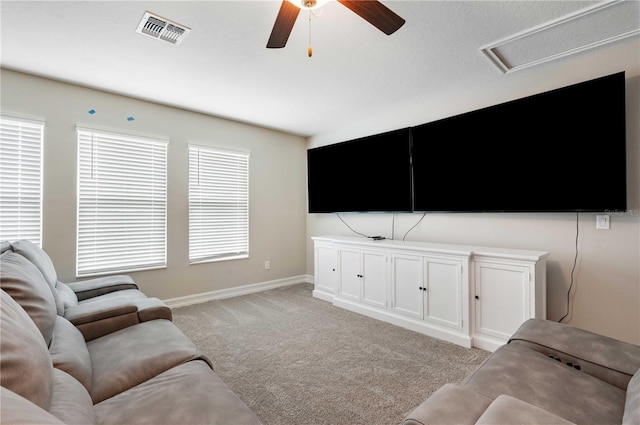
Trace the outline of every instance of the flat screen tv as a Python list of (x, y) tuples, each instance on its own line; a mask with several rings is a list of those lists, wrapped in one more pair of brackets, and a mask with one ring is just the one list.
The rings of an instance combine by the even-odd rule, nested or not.
[(412, 128), (414, 195), (414, 211), (449, 212), (518, 212), (621, 211), (626, 209), (625, 108), (625, 91), (624, 72), (604, 77), (426, 124)]
[(412, 212), (412, 195), (410, 129), (403, 129), (377, 135), (307, 150), (308, 180), (308, 208), (310, 213), (349, 212)]

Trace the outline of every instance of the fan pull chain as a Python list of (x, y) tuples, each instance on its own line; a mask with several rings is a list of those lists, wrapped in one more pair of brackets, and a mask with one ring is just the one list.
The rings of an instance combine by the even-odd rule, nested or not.
[(309, 40), (307, 52), (308, 53), (308, 57), (312, 57), (313, 51), (311, 44), (311, 21), (312, 13), (310, 8), (309, 11)]

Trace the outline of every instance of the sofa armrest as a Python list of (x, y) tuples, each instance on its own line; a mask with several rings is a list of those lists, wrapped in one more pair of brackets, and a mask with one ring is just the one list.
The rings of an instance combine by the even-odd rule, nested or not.
[(559, 425), (576, 425), (569, 421), (543, 409), (508, 395), (500, 395), (486, 410), (478, 420), (475, 425), (515, 424), (522, 425), (546, 425), (550, 424)]
[(87, 342), (103, 336), (136, 324), (140, 322), (138, 315), (137, 307), (134, 301), (124, 297), (113, 297), (113, 298), (85, 303), (70, 307), (65, 310), (64, 317), (70, 321), (80, 331)]
[(151, 320), (163, 319), (172, 321), (172, 310), (163, 302), (157, 298), (146, 298), (144, 299), (136, 299), (135, 302), (140, 322), (143, 322)]
[(97, 301), (70, 307), (65, 310), (64, 317), (76, 326), (88, 323), (102, 320), (137, 312), (136, 304), (131, 300), (125, 297), (115, 297), (109, 299)]
[(523, 324), (510, 339), (509, 344), (521, 345), (546, 355), (613, 385), (625, 390), (631, 378), (640, 367), (640, 346), (635, 345), (552, 321), (537, 319), (530, 319)]
[(101, 295), (117, 291), (129, 289), (138, 289), (138, 287), (130, 276), (126, 275), (117, 275), (113, 276), (108, 276), (69, 283), (66, 283), (75, 293), (79, 301), (95, 297)]
[(457, 384), (446, 384), (435, 392), (408, 415), (407, 415), (402, 425), (456, 424), (458, 425), (475, 424), (493, 400)]

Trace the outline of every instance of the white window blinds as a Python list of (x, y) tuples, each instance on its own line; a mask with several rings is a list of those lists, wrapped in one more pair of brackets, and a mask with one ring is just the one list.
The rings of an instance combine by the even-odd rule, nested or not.
[(77, 276), (166, 267), (167, 155), (167, 142), (78, 128), (78, 214), (77, 247)]
[(245, 153), (200, 147), (191, 145), (189, 149), (189, 259), (191, 263), (224, 259), (247, 258), (249, 249), (248, 182), (249, 153)]
[(2, 116), (0, 120), (0, 240), (8, 240), (27, 239), (36, 244), (41, 246), (42, 196), (42, 152), (44, 123), (40, 122), (18, 120)]

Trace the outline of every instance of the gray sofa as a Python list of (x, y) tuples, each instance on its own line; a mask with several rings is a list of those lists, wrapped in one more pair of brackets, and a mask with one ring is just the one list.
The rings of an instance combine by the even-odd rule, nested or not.
[[(35, 264), (5, 245), (0, 260), (0, 330), (0, 422), (8, 424), (212, 424), (260, 424), (259, 419), (221, 380), (213, 371), (210, 361), (200, 353), (194, 344), (167, 318), (151, 318), (114, 330), (112, 326), (100, 336), (87, 339), (74, 324), (58, 312), (53, 288)], [(124, 289), (118, 292), (138, 289)]]
[(10, 250), (25, 258), (38, 268), (51, 290), (56, 305), (57, 313), (70, 321), (81, 331), (87, 341), (137, 323), (157, 319), (173, 320), (171, 311), (160, 299), (147, 297), (138, 287), (129, 275), (117, 275), (94, 278), (72, 283), (59, 282), (54, 265), (47, 253), (40, 247), (27, 240), (19, 240), (14, 242), (2, 242), (2, 252)]
[(532, 319), (524, 323), (508, 342), (492, 353), (486, 361), (460, 384), (447, 384), (435, 392), (405, 418), (404, 425), (449, 424), (598, 424), (640, 425), (640, 347), (551, 321)]

